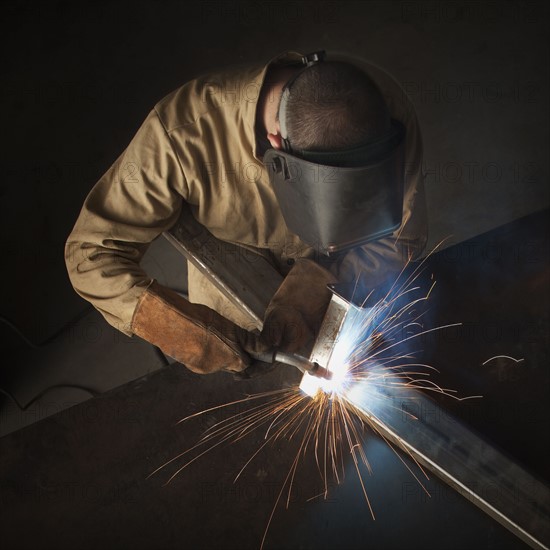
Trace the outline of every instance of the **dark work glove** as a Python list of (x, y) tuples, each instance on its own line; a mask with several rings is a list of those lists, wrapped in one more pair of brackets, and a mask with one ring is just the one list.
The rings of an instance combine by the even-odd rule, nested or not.
[(278, 349), (288, 352), (309, 355), (332, 295), (327, 285), (336, 281), (335, 277), (328, 271), (311, 260), (305, 259), (299, 259), (282, 283), (272, 299), (266, 311), (261, 337), (261, 341), (266, 347)]
[(271, 363), (267, 363), (260, 361), (255, 361), (244, 370), (239, 372), (234, 372), (233, 375), (234, 379), (239, 380), (246, 380), (256, 378), (264, 375), (272, 371), (281, 365), (281, 363), (275, 362)]

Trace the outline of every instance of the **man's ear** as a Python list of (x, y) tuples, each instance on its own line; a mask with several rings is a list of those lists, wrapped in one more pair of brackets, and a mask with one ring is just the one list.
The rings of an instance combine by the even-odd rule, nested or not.
[(267, 138), (274, 149), (281, 150), (282, 148), (282, 138), (280, 134), (278, 132), (277, 134), (267, 133)]

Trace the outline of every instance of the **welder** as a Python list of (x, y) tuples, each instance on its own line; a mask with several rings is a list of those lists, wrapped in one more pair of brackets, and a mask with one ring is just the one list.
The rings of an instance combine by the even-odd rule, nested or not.
[[(69, 277), (77, 293), (94, 305), (111, 325), (129, 336), (140, 336), (195, 372), (244, 371), (253, 364), (252, 355), (274, 349), (307, 354), (331, 297), (328, 282), (353, 282), (365, 289), (374, 288), (420, 254), (426, 243), (427, 229), (422, 171), (422, 143), (414, 108), (396, 81), (376, 65), (349, 57), (331, 56), (322, 51), (304, 55), (288, 51), (263, 65), (234, 68), (196, 78), (175, 90), (155, 105), (124, 152), (90, 191), (66, 245), (65, 256)], [(266, 258), (285, 277), (267, 309), (261, 334), (251, 331), (237, 309), (192, 265), (188, 264), (188, 300), (146, 274), (139, 264), (150, 243), (176, 223), (186, 202), (192, 215), (216, 237)]]

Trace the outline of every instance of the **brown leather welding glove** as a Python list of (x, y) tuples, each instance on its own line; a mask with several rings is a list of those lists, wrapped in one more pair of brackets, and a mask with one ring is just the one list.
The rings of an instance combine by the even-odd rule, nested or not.
[(332, 295), (327, 285), (336, 281), (335, 277), (328, 271), (311, 260), (305, 259), (299, 259), (286, 277), (273, 297), (266, 311), (261, 339), (264, 344), (288, 352), (297, 352), (308, 355), (313, 345)]
[(140, 298), (133, 316), (131, 330), (140, 337), (160, 348), (167, 355), (182, 363), (192, 371), (201, 374), (213, 373), (222, 370), (237, 372), (244, 371), (252, 362), (249, 353), (265, 351), (266, 346), (260, 342), (259, 335), (246, 331), (206, 306), (191, 303), (175, 292), (153, 281)]

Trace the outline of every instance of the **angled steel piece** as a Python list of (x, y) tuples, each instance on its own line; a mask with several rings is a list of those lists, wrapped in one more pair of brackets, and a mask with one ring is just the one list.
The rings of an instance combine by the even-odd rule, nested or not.
[[(550, 542), (550, 492), (548, 488), (503, 454), (490, 445), (420, 392), (408, 389), (370, 385), (368, 380), (352, 388), (346, 398), (355, 406), (368, 416), (376, 430), (386, 439), (430, 471), (533, 548), (549, 550)], [(263, 317), (268, 304), (283, 278), (266, 259), (258, 256), (251, 262), (246, 262), (240, 248), (235, 245), (219, 241), (195, 220), (190, 213), (184, 211), (178, 223), (164, 236), (219, 289), (261, 329)], [(348, 322), (352, 324), (356, 315), (369, 313), (362, 312), (335, 289), (318, 338), (309, 360), (327, 368), (337, 351)], [(311, 379), (318, 383), (320, 379), (305, 373), (302, 381)]]
[(421, 392), (405, 388), (380, 385), (379, 380), (370, 387), (368, 379), (353, 388), (347, 396), (348, 400), (367, 416), (381, 435), (433, 473), (533, 548), (547, 549), (550, 542), (550, 489), (502, 453), (482, 439)]
[(193, 217), (188, 205), (184, 205), (178, 221), (170, 230), (162, 235), (189, 261), (205, 275), (211, 283), (245, 314), (256, 327), (261, 330), (265, 311), (272, 297), (281, 283), (283, 278), (265, 258), (248, 249), (217, 239)]

